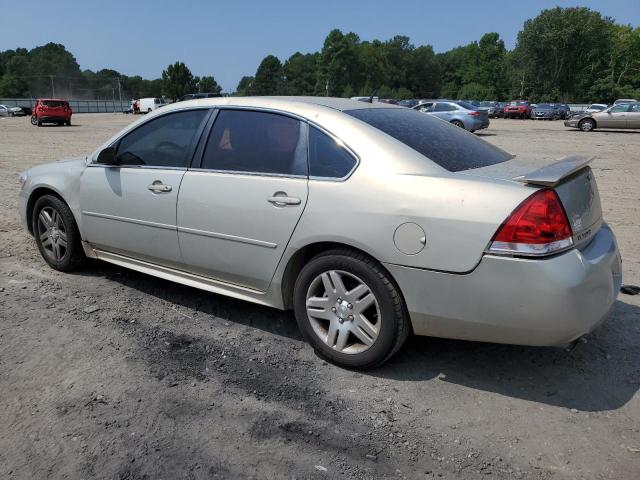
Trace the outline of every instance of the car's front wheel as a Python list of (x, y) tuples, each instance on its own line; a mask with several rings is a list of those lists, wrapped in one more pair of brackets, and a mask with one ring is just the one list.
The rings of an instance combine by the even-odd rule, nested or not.
[(591, 131), (596, 127), (595, 122), (591, 119), (586, 118), (588, 119), (584, 119), (579, 122), (578, 126), (581, 131), (587, 132)]
[(54, 269), (62, 271), (70, 271), (75, 269), (86, 259), (81, 243), (81, 238), (73, 214), (67, 205), (60, 199), (52, 195), (44, 195), (37, 200), (34, 206), (32, 224), (33, 231), (39, 251), (46, 262)]
[(304, 336), (320, 356), (343, 367), (365, 369), (375, 367), (385, 362), (402, 346), (408, 335), (411, 327), (404, 303), (397, 286), (380, 264), (364, 254), (347, 249), (338, 249), (319, 254), (303, 267), (296, 281), (294, 289), (294, 308), (297, 321)]

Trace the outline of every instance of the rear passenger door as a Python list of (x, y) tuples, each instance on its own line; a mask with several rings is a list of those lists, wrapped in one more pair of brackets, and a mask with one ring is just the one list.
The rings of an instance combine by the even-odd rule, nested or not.
[(204, 146), (200, 164), (185, 174), (179, 194), (177, 216), (179, 240), (183, 259), (189, 270), (211, 278), (261, 291), (266, 290), (306, 204), (308, 184), (307, 139), (307, 124), (295, 118), (276, 113), (238, 109), (222, 109), (218, 113)]
[(453, 120), (453, 114), (457, 111), (457, 107), (449, 103), (437, 102), (433, 110), (433, 115), (447, 121)]

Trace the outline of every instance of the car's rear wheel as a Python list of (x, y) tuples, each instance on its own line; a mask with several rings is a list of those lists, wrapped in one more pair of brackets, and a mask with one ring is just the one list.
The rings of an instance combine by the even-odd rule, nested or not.
[(365, 369), (377, 366), (385, 362), (402, 346), (410, 331), (409, 318), (398, 288), (388, 274), (377, 262), (363, 254), (349, 249), (338, 249), (319, 254), (305, 265), (298, 276), (294, 289), (294, 308), (297, 321), (304, 336), (320, 356), (343, 367)]
[(45, 261), (54, 269), (62, 271), (70, 271), (75, 269), (86, 259), (81, 244), (81, 238), (73, 214), (67, 205), (60, 199), (52, 195), (44, 195), (36, 201), (33, 212), (32, 227), (38, 248)]
[(71, 126), (71, 121), (70, 119), (65, 122), (66, 126)]
[(458, 120), (452, 120), (450, 123), (458, 127), (463, 128), (464, 128), (464, 123), (462, 121)]
[(586, 118), (588, 119), (584, 119), (579, 122), (578, 126), (581, 131), (587, 132), (591, 131), (596, 127), (595, 122), (591, 119)]
[(30, 119), (32, 125), (36, 126), (38, 124), (38, 120), (36, 116), (37, 115), (32, 115)]

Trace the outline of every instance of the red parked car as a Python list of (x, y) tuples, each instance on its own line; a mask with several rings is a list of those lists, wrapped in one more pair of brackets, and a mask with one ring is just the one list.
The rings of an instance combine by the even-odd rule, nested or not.
[(504, 109), (504, 118), (517, 118), (526, 119), (530, 118), (531, 114), (531, 106), (529, 102), (525, 100), (513, 100), (515, 101), (508, 102)]
[(31, 121), (32, 125), (42, 126), (43, 123), (54, 123), (58, 125), (65, 125), (70, 126), (71, 122), (72, 110), (67, 101), (59, 99), (37, 99), (32, 112)]

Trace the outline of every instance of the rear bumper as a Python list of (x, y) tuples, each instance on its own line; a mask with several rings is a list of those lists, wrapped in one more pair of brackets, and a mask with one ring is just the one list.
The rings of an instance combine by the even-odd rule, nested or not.
[(606, 317), (615, 302), (621, 283), (621, 261), (613, 232), (605, 224), (583, 250), (574, 249), (551, 258), (539, 260), (522, 259), (486, 255), (472, 272), (467, 274), (450, 274), (387, 264), (386, 266), (398, 283), (406, 301), (415, 334), (421, 335), (500, 343), (540, 346), (564, 346), (597, 327)]
[(56, 122), (67, 121), (71, 119), (71, 115), (57, 116), (48, 115), (46, 116), (41, 116), (37, 119), (43, 122)]
[(490, 122), (488, 118), (484, 119), (476, 119), (474, 118), (469, 121), (465, 121), (465, 128), (470, 131), (473, 131), (488, 128), (490, 124)]

